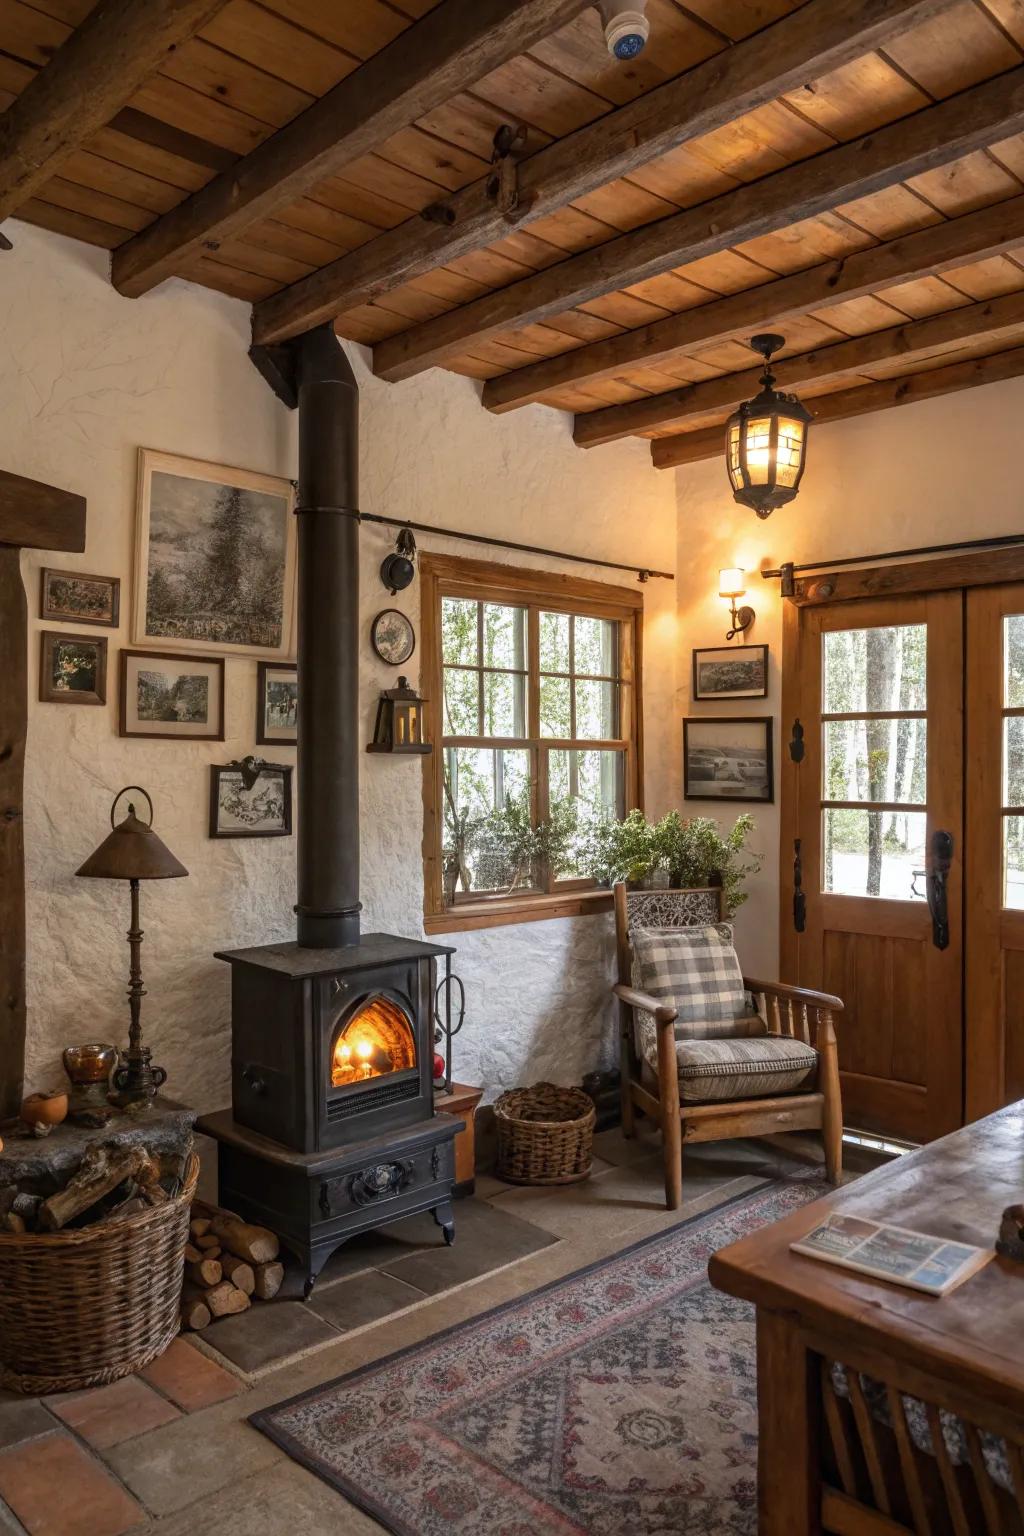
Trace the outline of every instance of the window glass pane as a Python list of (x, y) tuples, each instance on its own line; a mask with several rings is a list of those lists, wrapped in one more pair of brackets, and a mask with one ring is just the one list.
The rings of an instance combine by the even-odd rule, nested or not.
[(480, 735), (479, 708), (479, 675), (478, 671), (444, 667), (444, 715), (443, 730), (445, 735)]
[(526, 671), (526, 609), (487, 603), (483, 610), (484, 666)]
[(570, 682), (567, 678), (547, 677), (542, 675), (540, 679), (540, 733), (544, 737), (567, 738), (571, 737)]
[(576, 728), (575, 735), (577, 739), (609, 739), (617, 735), (615, 683), (589, 680), (579, 680), (575, 682), (576, 706)]
[(1024, 717), (1012, 716), (1004, 718), (1003, 725), (1004, 746), (1003, 757), (1003, 805), (1008, 806), (1024, 806)]
[(539, 663), (541, 671), (568, 672), (570, 651), (569, 642), (569, 630), (570, 620), (568, 614), (541, 612), (539, 616)]
[[(515, 837), (515, 828), (530, 825), (530, 752), (524, 749), (446, 748), (444, 766), (444, 820), (443, 857), (446, 897), (473, 891), (487, 893), (529, 886), (534, 878), (529, 837)], [(499, 813), (512, 808), (507, 818)]]
[(1024, 817), (1003, 817), (1003, 864), (1004, 872), (1003, 903), (1005, 907), (1017, 910), (1024, 909)]
[(484, 719), (483, 734), (490, 736), (509, 737), (522, 737), (526, 735), (525, 689), (526, 680), (524, 675), (499, 672), (484, 674)]
[(479, 664), (477, 623), (478, 605), (476, 601), (443, 597), (441, 604), (441, 622), (442, 658), (444, 662), (473, 666)]
[(924, 804), (927, 798), (926, 721), (920, 717), (890, 720), (860, 720), (826, 721), (824, 725), (823, 795), (824, 799), (857, 801), (868, 800)]
[(608, 620), (577, 615), (574, 620), (574, 670), (576, 674), (611, 676), (617, 675), (615, 649), (616, 625)]
[(1004, 704), (1008, 707), (1024, 707), (1024, 615), (1007, 615), (1003, 621), (1004, 643)]
[(553, 834), (552, 865), (555, 878), (581, 878), (585, 872), (580, 863), (590, 830), (603, 821), (621, 819), (625, 813), (624, 790), (624, 753), (614, 751), (579, 751), (557, 750), (549, 753), (549, 818)]
[(926, 625), (908, 625), (828, 632), (823, 635), (823, 710), (827, 713), (924, 709), (926, 705)]
[[(825, 892), (906, 900), (926, 900), (924, 876), (927, 817), (923, 812), (903, 813), (851, 810), (824, 810), (823, 816), (822, 887)], [(912, 888), (912, 879), (916, 875), (916, 890)]]

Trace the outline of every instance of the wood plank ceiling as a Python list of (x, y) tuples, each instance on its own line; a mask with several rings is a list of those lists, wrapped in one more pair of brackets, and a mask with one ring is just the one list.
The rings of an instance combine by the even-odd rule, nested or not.
[[(114, 284), (137, 296), (172, 272), (253, 303), (255, 338), (272, 342), (332, 316), (340, 335), (373, 348), (376, 372), (400, 380), (436, 364), (483, 381), (483, 405), (502, 412), (534, 401), (572, 413), (582, 448), (634, 434), (651, 438), (654, 463), (664, 468), (720, 453), (725, 415), (756, 386), (746, 338), (756, 329), (782, 329), (787, 343), (778, 377), (828, 420), (1024, 373), (1024, 0), (648, 0), (651, 40), (638, 60), (619, 64), (606, 54), (598, 11), (574, 0), (252, 0), (152, 6), (187, 13), (150, 58), (143, 49), (89, 86), (104, 113), (70, 134), (59, 66), (69, 37), (82, 58), (111, 10), (138, 11), (138, 0), (0, 0), (0, 211), (111, 250)], [(493, 140), (504, 124), (525, 128), (514, 177), (494, 177)], [(29, 120), (34, 171), (23, 170)]]

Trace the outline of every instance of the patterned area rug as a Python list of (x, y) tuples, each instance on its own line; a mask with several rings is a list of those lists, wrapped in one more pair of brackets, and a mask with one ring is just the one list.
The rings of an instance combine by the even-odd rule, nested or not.
[(753, 1536), (756, 1531), (756, 1385), (754, 1315), (749, 1305), (711, 1289), (706, 1273), (709, 1254), (824, 1194), (823, 1182), (804, 1176), (776, 1182), (629, 1248), (620, 1254), (410, 1348), (253, 1416), (251, 1421), (286, 1451), (400, 1536), (696, 1536)]

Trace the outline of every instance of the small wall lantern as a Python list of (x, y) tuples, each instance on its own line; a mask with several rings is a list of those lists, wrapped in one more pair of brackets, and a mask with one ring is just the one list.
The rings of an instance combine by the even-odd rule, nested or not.
[(741, 634), (751, 626), (755, 618), (755, 612), (751, 606), (737, 607), (737, 600), (746, 595), (745, 572), (740, 568), (728, 568), (720, 570), (719, 595), (731, 601), (731, 626), (726, 635), (726, 639), (731, 641), (737, 634)]
[(367, 751), (400, 754), (429, 754), (432, 749), (423, 739), (423, 701), (410, 686), (406, 677), (399, 676), (397, 688), (382, 691), (378, 705), (373, 741), (368, 747)]
[(796, 497), (805, 466), (808, 430), (812, 417), (810, 411), (793, 395), (774, 389), (775, 379), (770, 370), (771, 355), (785, 345), (784, 337), (774, 334), (760, 334), (752, 337), (749, 345), (766, 359), (759, 394), (739, 407), (726, 423), (727, 469), (735, 501), (752, 508), (761, 519)]

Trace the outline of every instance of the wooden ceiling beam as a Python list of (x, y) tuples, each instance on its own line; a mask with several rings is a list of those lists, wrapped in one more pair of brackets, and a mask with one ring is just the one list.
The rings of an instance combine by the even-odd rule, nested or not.
[(651, 367), (701, 348), (748, 337), (754, 332), (783, 324), (787, 319), (1003, 253), (1024, 243), (1024, 195), (1005, 202), (968, 213), (856, 253), (719, 298), (659, 321), (501, 375), (484, 384), (483, 405), (496, 414), (518, 408), (559, 390), (618, 375), (635, 367)]
[(450, 223), (426, 222), (418, 214), (255, 306), (253, 319), (254, 340), (275, 343), (367, 302), (430, 270), (502, 239), (513, 229), (551, 213), (691, 140), (714, 130), (792, 90), (845, 65), (949, 7), (953, 0), (808, 0), (805, 5), (765, 29), (535, 153), (517, 165), (519, 207), (511, 214), (502, 213), (485, 177), (455, 193), (443, 205)]
[[(814, 414), (815, 426), (929, 399), (957, 391), (1024, 376), (1024, 345), (979, 358), (974, 358), (897, 378), (881, 381), (803, 401)], [(724, 427), (719, 425), (708, 428), (652, 440), (652, 460), (655, 468), (665, 469), (722, 456), (724, 477)]]
[(851, 142), (833, 148), (680, 213), (643, 226), (379, 343), (374, 350), (374, 371), (391, 381), (407, 378), (471, 349), (473, 344), (555, 314), (829, 210), (835, 206), (947, 164), (1024, 128), (1024, 65)]
[(157, 70), (168, 54), (190, 38), (221, 6), (225, 0), (141, 0), (103, 0), (67, 38), (0, 118), (0, 220), (5, 219), (31, 198), (75, 150), (114, 117), (146, 79)]
[(116, 250), (112, 263), (112, 283), (125, 296), (138, 297), (183, 268), (193, 258), (200, 257), (341, 170), (582, 11), (589, 0), (444, 0), (434, 9), (239, 162)]
[[(895, 359), (911, 359), (940, 346), (994, 342), (1007, 333), (1024, 327), (1024, 292), (1015, 292), (842, 341), (772, 362), (772, 372), (781, 388), (794, 391), (814, 382), (818, 384)], [(717, 411), (731, 411), (759, 390), (763, 364), (646, 398), (575, 415), (573, 440), (581, 447), (591, 447)]]

